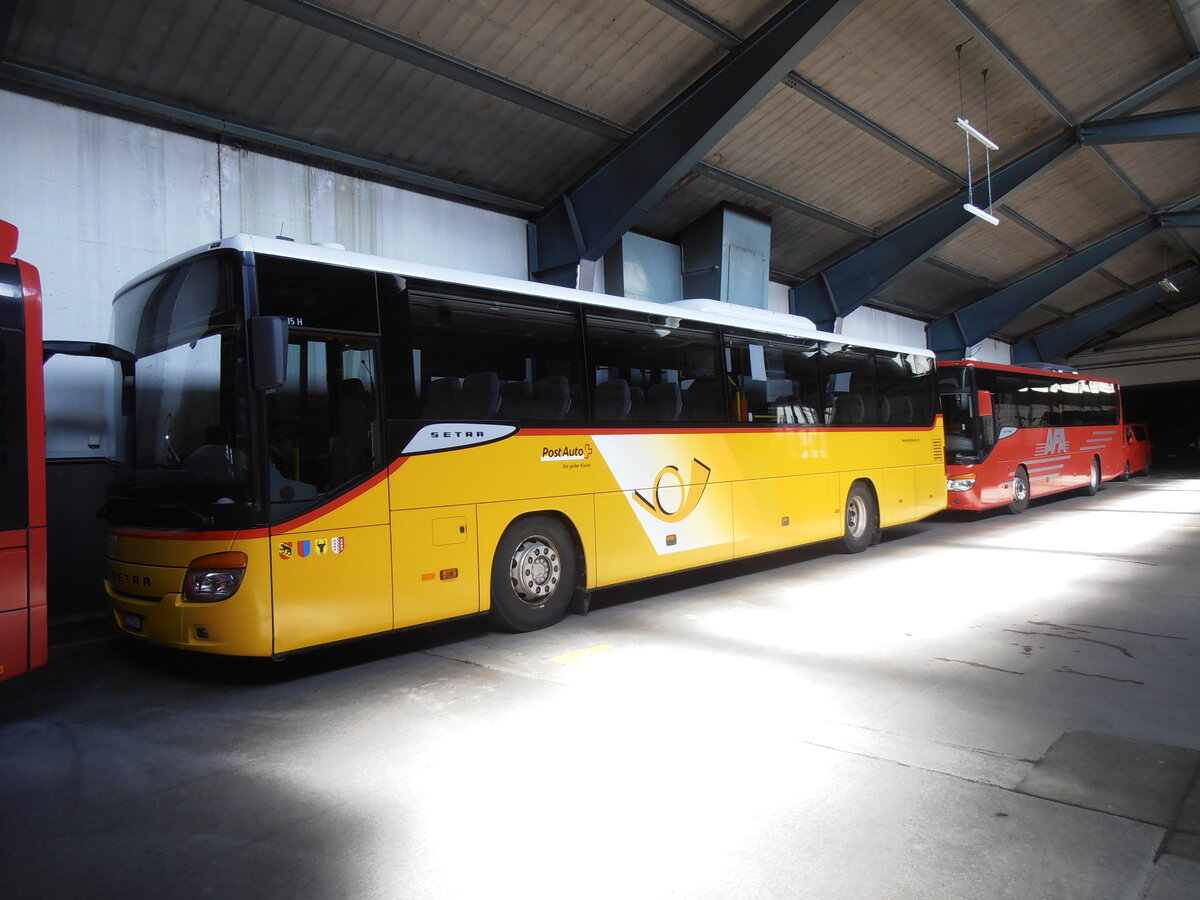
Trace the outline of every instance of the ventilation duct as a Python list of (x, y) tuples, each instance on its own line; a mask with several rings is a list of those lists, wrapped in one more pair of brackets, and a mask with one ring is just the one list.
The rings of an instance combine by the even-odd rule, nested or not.
[(707, 298), (762, 309), (768, 308), (768, 291), (771, 223), (770, 219), (745, 209), (723, 203), (701, 217), (681, 232), (683, 298)]

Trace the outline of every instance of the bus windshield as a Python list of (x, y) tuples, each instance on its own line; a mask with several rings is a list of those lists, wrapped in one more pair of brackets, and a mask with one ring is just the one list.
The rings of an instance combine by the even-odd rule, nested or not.
[(255, 505), (248, 448), (248, 392), (236, 268), (227, 260), (211, 255), (194, 260), (139, 283), (117, 297), (114, 304), (115, 342), (136, 355), (133, 424), (127, 453), (131, 467), (118, 482), (108, 508), (113, 521), (181, 527), (242, 525)]

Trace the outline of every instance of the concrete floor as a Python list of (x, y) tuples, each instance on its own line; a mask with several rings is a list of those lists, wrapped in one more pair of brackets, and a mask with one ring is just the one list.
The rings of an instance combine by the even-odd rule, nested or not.
[(49, 667), (0, 686), (0, 896), (9, 900), (37, 897), (574, 898), (1196, 898), (1200, 886), (1200, 797), (1183, 804), (1200, 763), (1200, 478), (1159, 474), (1107, 487), (1098, 495), (1037, 502), (1025, 515), (945, 516), (889, 532), (883, 543), (854, 558), (820, 547), (598, 594), (592, 613), (529, 635), (495, 634), (479, 621), (443, 626), (263, 666), (131, 651), (112, 639), (57, 647)]

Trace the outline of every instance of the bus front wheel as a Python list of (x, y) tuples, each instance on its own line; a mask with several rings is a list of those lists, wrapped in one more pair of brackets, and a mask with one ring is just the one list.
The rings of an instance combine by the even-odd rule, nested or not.
[(878, 512), (873, 494), (869, 488), (861, 482), (857, 482), (850, 488), (845, 505), (844, 533), (842, 541), (844, 549), (847, 553), (857, 553), (866, 550), (875, 540), (879, 529), (878, 520)]
[(574, 541), (566, 528), (559, 520), (546, 516), (534, 516), (512, 522), (500, 538), (492, 565), (490, 618), (501, 628), (515, 632), (533, 631), (554, 624), (565, 614), (577, 586), (578, 564)]
[(1101, 484), (1101, 472), (1099, 459), (1093, 458), (1089, 475), (1089, 479), (1083, 490), (1086, 496), (1092, 496), (1096, 494), (1100, 488)]
[(1008, 512), (1015, 515), (1024, 512), (1030, 501), (1030, 489), (1028, 476), (1024, 468), (1019, 468), (1012, 482), (1012, 490), (1013, 498), (1006, 508)]

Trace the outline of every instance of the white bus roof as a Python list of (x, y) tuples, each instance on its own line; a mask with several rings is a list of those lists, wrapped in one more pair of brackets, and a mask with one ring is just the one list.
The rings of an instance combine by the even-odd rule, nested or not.
[(223, 249), (374, 271), (410, 278), (600, 306), (657, 315), (671, 315), (674, 310), (682, 317), (711, 324), (739, 327), (788, 336), (851, 344), (894, 352), (932, 357), (934, 353), (926, 348), (893, 344), (820, 331), (811, 320), (803, 317), (715, 300), (691, 299), (660, 303), (566, 288), (508, 277), (448, 268), (348, 251), (339, 245), (306, 244), (284, 239), (240, 233), (227, 238), (184, 252), (140, 275), (119, 289), (118, 295), (146, 279), (203, 253)]

